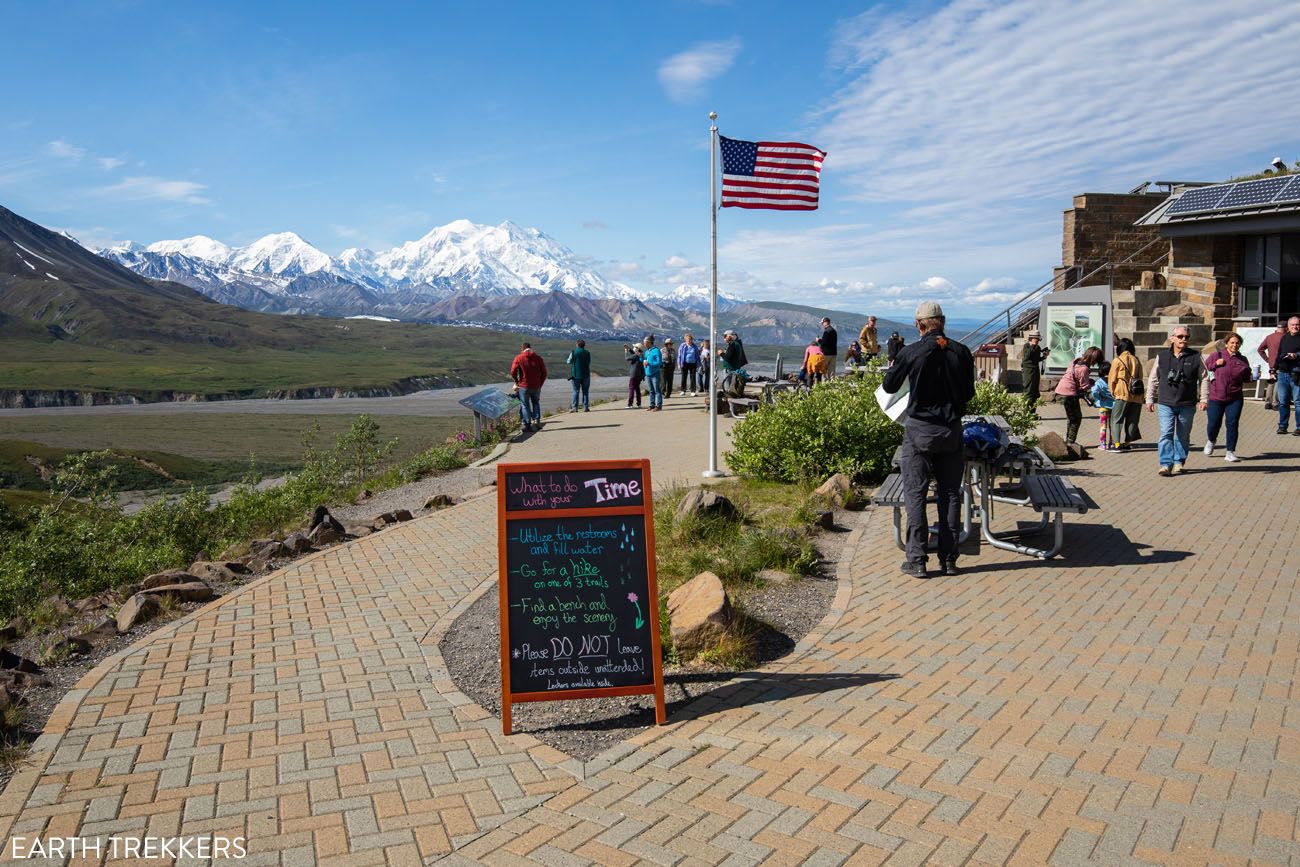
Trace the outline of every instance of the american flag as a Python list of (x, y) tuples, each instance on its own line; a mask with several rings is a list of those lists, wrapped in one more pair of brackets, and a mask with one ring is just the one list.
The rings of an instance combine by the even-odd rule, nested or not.
[(722, 207), (789, 210), (815, 210), (818, 205), (819, 175), (826, 152), (807, 144), (796, 142), (749, 142), (720, 136), (723, 166)]

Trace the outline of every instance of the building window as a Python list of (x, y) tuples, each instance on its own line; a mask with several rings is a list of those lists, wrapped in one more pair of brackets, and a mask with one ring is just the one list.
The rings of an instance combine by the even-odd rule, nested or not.
[(1238, 292), (1238, 312), (1240, 316), (1257, 318), (1261, 325), (1269, 325), (1300, 312), (1300, 234), (1243, 236), (1241, 240), (1241, 276)]

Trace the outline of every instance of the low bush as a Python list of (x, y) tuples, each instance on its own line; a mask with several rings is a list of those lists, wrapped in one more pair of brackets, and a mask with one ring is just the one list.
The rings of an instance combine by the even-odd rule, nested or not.
[(1023, 395), (1008, 392), (1004, 386), (991, 381), (981, 380), (976, 383), (975, 395), (968, 405), (967, 411), (968, 415), (1000, 415), (1006, 419), (1014, 435), (1025, 437), (1027, 442), (1032, 445), (1037, 439), (1031, 435), (1040, 420), (1036, 409), (1028, 404)]
[(380, 469), (397, 442), (381, 440), (377, 423), (363, 415), (329, 448), (317, 448), (318, 425), (305, 432), (302, 468), (279, 485), (260, 490), (255, 466), (224, 503), (213, 505), (206, 491), (193, 489), (176, 499), (160, 499), (128, 516), (113, 495), (118, 485), (118, 460), (108, 451), (78, 453), (65, 460), (53, 478), (50, 502), (21, 516), (8, 509), (0, 510), (0, 621), (37, 609), (42, 601), (59, 594), (74, 599), (135, 581), (153, 572), (187, 566), (202, 550), (213, 556), (235, 544), (301, 524), (316, 505), (349, 499), (364, 485), (399, 484), (437, 471), (464, 466), (469, 441), (457, 440), (435, 446), (396, 466)]
[(733, 448), (725, 455), (728, 465), (739, 474), (753, 478), (787, 482), (819, 483), (834, 473), (844, 473), (859, 482), (877, 482), (889, 473), (893, 454), (902, 441), (902, 428), (884, 415), (873, 395), (883, 376), (875, 370), (855, 379), (840, 379), (818, 385), (807, 394), (784, 397), (747, 415), (732, 431)]

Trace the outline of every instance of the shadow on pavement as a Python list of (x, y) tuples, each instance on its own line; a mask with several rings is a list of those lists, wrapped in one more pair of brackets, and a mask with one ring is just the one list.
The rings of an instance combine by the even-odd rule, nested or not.
[[(1112, 526), (1077, 523), (1072, 524), (1066, 521), (1063, 551), (1053, 560), (1044, 561), (1026, 556), (1011, 562), (974, 562), (969, 556), (960, 560), (959, 567), (962, 574), (1009, 571), (1020, 569), (1049, 569), (1054, 565), (1069, 568), (1163, 564), (1178, 562), (1192, 556), (1194, 552), (1178, 550), (1157, 550), (1148, 545), (1131, 540), (1123, 530)], [(1038, 535), (1025, 537), (1031, 540), (1046, 538), (1050, 530)], [(997, 550), (982, 542), (981, 552)]]

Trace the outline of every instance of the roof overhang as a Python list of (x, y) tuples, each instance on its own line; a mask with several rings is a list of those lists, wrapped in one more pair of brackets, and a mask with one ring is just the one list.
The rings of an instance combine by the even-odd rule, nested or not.
[(1166, 238), (1193, 235), (1227, 235), (1295, 231), (1300, 230), (1300, 175), (1281, 175), (1256, 180), (1225, 184), (1191, 187), (1179, 190), (1133, 224), (1140, 227), (1156, 227)]

